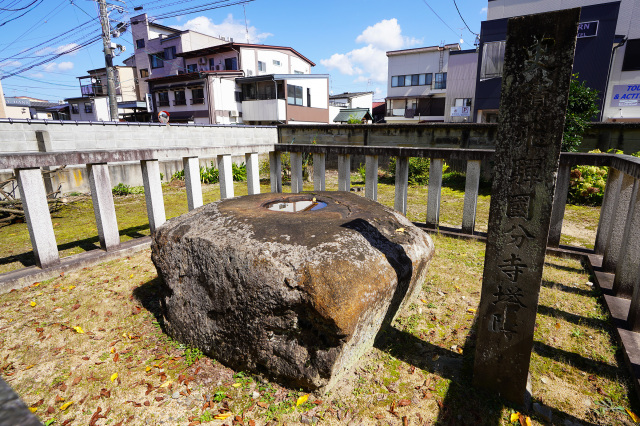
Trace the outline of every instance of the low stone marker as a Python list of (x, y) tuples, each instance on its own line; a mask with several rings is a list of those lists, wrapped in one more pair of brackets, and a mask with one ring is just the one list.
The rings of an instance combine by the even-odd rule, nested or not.
[(495, 174), (491, 197), (488, 233), (481, 298), (478, 314), (477, 341), (473, 385), (494, 391), (516, 404), (524, 405), (526, 398), (526, 390), (538, 300), (547, 242), (571, 74), (580, 8), (509, 19), (501, 98), (499, 127), (495, 156)]
[(384, 322), (389, 323), (400, 309), (411, 301), (421, 289), (434, 248), (431, 238), (400, 214), (371, 200), (346, 192), (319, 192), (312, 194), (262, 194), (229, 199), (207, 205), (167, 222), (153, 234), (152, 258), (164, 282), (165, 290), (162, 306), (167, 331), (180, 341), (191, 344), (233, 368), (261, 373), (296, 388), (327, 390), (370, 347)]

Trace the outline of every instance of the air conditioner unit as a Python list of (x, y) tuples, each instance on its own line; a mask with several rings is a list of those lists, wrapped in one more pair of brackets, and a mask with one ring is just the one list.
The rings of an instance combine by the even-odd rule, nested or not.
[(199, 59), (199, 64), (206, 64), (206, 58), (202, 57), (200, 58)]

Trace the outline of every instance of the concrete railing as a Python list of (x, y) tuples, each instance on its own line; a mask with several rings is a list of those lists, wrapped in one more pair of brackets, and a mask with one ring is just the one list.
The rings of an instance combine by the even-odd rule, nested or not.
[[(610, 168), (595, 243), (595, 255), (602, 257), (602, 272), (611, 274), (613, 281), (612, 296), (627, 300), (628, 315), (624, 315), (631, 330), (640, 332), (640, 225), (640, 158), (623, 155), (574, 153), (562, 153), (557, 180), (548, 244), (551, 249), (559, 247), (562, 227), (570, 181), (571, 166), (582, 165), (605, 166)], [(444, 161), (466, 161), (466, 180), (462, 221), (459, 231), (464, 234), (474, 234), (480, 178), (480, 165), (483, 160), (491, 160), (494, 154), (493, 150), (481, 149), (381, 147), (359, 146), (310, 145), (277, 144), (274, 152), (270, 153), (271, 185), (272, 192), (282, 192), (280, 153), (290, 152), (291, 170), (291, 189), (292, 193), (301, 192), (303, 181), (302, 154), (313, 154), (314, 190), (325, 190), (325, 163), (328, 155), (338, 156), (338, 188), (342, 191), (350, 191), (350, 156), (357, 155), (365, 156), (366, 162), (365, 197), (377, 201), (378, 156), (396, 156), (396, 169), (394, 208), (406, 215), (407, 208), (408, 166), (410, 157), (425, 157), (431, 159), (425, 228), (438, 228), (440, 220), (440, 202)]]
[(7, 153), (0, 156), (0, 169), (13, 169), (17, 179), (36, 263), (42, 269), (50, 268), (58, 264), (60, 260), (47, 201), (45, 187), (40, 168), (68, 164), (86, 165), (89, 176), (95, 218), (101, 248), (107, 252), (116, 250), (120, 245), (120, 237), (117, 222), (108, 163), (128, 161), (139, 161), (142, 172), (149, 223), (151, 232), (166, 221), (159, 167), (159, 162), (179, 158), (183, 164), (189, 211), (203, 205), (203, 200), (199, 169), (199, 157), (217, 158), (219, 173), (221, 198), (234, 197), (231, 156), (244, 155), (246, 163), (248, 194), (260, 193), (258, 154), (272, 151), (273, 145), (260, 144), (199, 148), (182, 148), (118, 150), (107, 151), (102, 150), (35, 153)]

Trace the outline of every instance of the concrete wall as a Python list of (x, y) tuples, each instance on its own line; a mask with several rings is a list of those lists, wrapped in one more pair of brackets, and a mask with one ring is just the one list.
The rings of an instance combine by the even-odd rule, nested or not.
[[(124, 123), (108, 123), (76, 124), (72, 122), (44, 122), (31, 120), (31, 123), (0, 120), (0, 153), (21, 152), (105, 150), (151, 148), (227, 146), (259, 145), (270, 146), (277, 142), (277, 127), (257, 126), (221, 126), (181, 125), (165, 126), (156, 124), (128, 125)], [(63, 192), (89, 192), (89, 186), (85, 165), (67, 165), (68, 167), (54, 183), (55, 188), (61, 183)], [(112, 186), (122, 183), (134, 186), (143, 185), (139, 162), (109, 164)], [(180, 158), (175, 161), (165, 161), (160, 164), (160, 171), (163, 175), (166, 182), (175, 171), (182, 170), (182, 164)], [(36, 133), (45, 131), (47, 136), (39, 145)], [(200, 165), (210, 165), (214, 158), (201, 158)], [(0, 180), (13, 172), (9, 170), (0, 170)], [(237, 160), (244, 161), (244, 157)]]

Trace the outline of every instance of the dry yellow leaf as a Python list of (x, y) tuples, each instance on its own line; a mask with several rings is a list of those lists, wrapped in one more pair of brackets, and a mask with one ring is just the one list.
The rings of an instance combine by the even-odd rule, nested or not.
[(112, 347), (110, 351), (111, 353), (115, 353), (115, 347)]
[(463, 349), (461, 347), (457, 347), (456, 349), (459, 354), (462, 354), (463, 353)]
[(72, 285), (67, 288), (70, 290), (71, 290), (77, 287), (74, 285)]
[(514, 413), (512, 413), (510, 417), (510, 422), (514, 422), (519, 420), (520, 413), (518, 412)]
[(167, 380), (167, 381), (158, 387), (163, 388), (170, 386), (169, 385), (173, 383), (173, 381), (171, 380)]
[(421, 300), (423, 303), (427, 303), (429, 302), (425, 299), (421, 299)]
[(30, 407), (29, 410), (33, 413), (35, 413), (37, 411), (37, 407)]
[(131, 278), (135, 277), (134, 276), (134, 274), (132, 274), (128, 277)]
[(76, 331), (76, 332), (80, 334), (84, 334), (84, 333), (83, 329), (79, 326), (76, 326), (72, 328)]
[(149, 366), (147, 366), (145, 370), (147, 372), (151, 370), (151, 367)]
[(561, 328), (561, 324), (558, 322), (556, 322), (555, 327), (556, 329), (560, 329)]
[(118, 373), (114, 373), (110, 378), (111, 382), (114, 382), (118, 377)]
[(29, 304), (33, 307), (37, 306), (36, 305), (36, 302), (34, 301), (33, 301)]
[(243, 384), (239, 383), (235, 383), (231, 385), (236, 388), (237, 388), (241, 386)]
[(467, 308), (467, 312), (471, 313), (475, 313), (477, 310), (473, 308), (469, 308), (468, 310)]
[(310, 395), (306, 394), (298, 398), (296, 402), (296, 406), (299, 406), (303, 404), (308, 400), (309, 396)]
[(214, 417), (214, 419), (220, 420), (224, 420), (231, 416), (233, 414), (231, 413), (225, 413), (223, 414), (219, 414)]
[(36, 364), (32, 364), (28, 366), (24, 369), (27, 370), (28, 370), (34, 367), (35, 365)]
[(527, 416), (525, 419), (525, 425), (528, 426), (532, 426), (531, 420), (530, 417)]
[(394, 231), (397, 233), (401, 233), (405, 232), (405, 228), (399, 228)]
[(639, 417), (633, 412), (628, 409), (625, 409), (626, 411), (633, 421), (633, 422), (638, 423), (640, 422), (640, 417)]
[(64, 404), (60, 407), (60, 410), (64, 411), (65, 410), (70, 407), (73, 403), (73, 401), (70, 401)]

